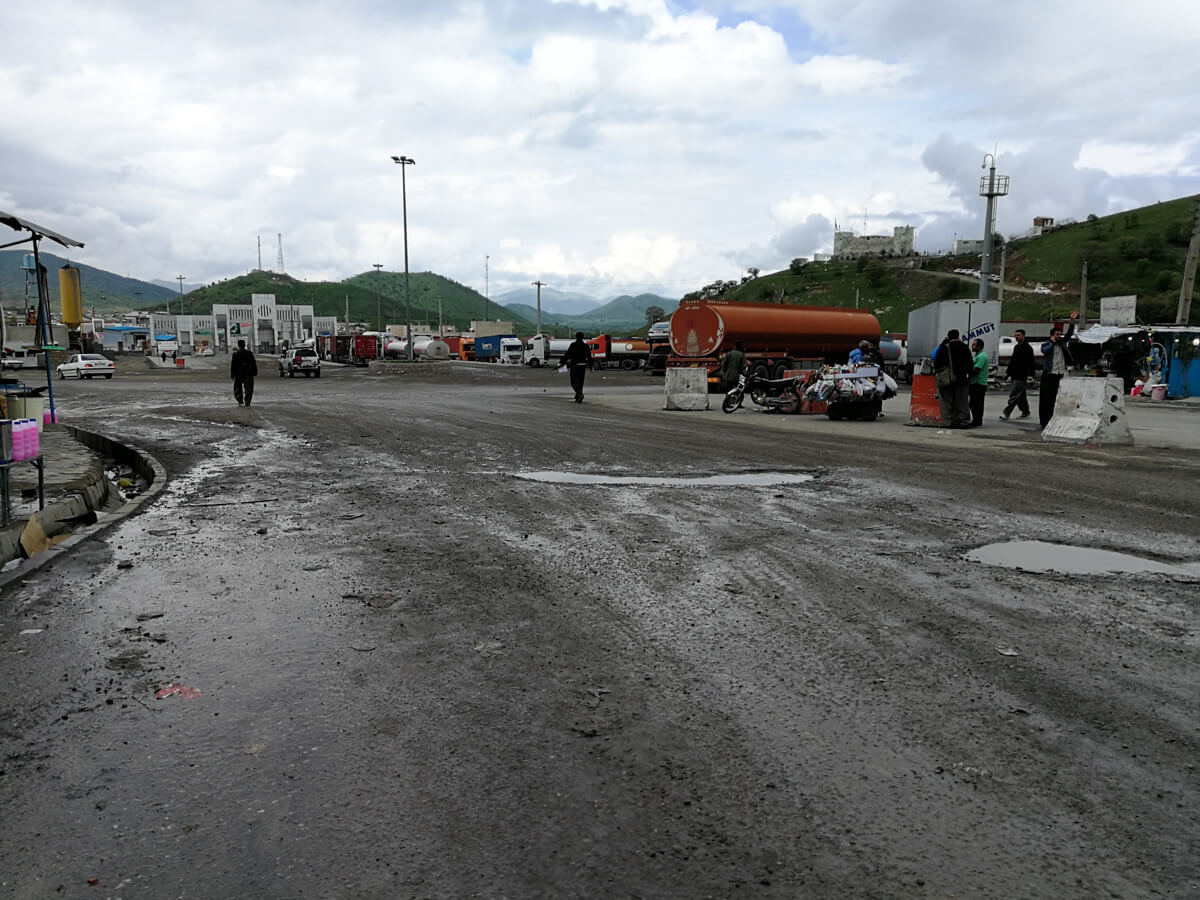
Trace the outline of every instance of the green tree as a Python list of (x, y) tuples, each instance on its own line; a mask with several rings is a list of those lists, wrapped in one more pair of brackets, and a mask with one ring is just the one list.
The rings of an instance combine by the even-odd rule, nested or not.
[(806, 264), (805, 260), (801, 258), (793, 258), (789, 265), (789, 271), (793, 274), (800, 274)]
[(665, 312), (662, 307), (656, 305), (652, 305), (645, 308), (645, 315), (647, 326), (665, 318)]

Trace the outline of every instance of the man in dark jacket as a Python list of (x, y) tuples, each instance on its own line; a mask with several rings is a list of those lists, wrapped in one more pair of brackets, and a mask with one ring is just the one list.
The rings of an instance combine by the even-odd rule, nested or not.
[(234, 396), (239, 406), (244, 405), (248, 407), (251, 403), (254, 387), (254, 380), (257, 373), (257, 365), (255, 357), (252, 351), (246, 349), (244, 340), (238, 340), (238, 349), (232, 354), (231, 363), (231, 377), (234, 382)]
[(733, 388), (737, 384), (739, 376), (745, 365), (745, 354), (742, 342), (735, 342), (734, 348), (722, 356), (718, 374), (721, 380), (723, 389), (727, 391)]
[(1050, 339), (1042, 345), (1043, 361), (1043, 373), (1040, 381), (1039, 400), (1039, 416), (1042, 430), (1048, 425), (1053, 416), (1060, 383), (1072, 361), (1067, 345), (1068, 340), (1073, 336), (1079, 313), (1076, 309), (1071, 313), (1069, 325), (1065, 335), (1058, 326), (1051, 330)]
[(1034, 373), (1034, 354), (1031, 346), (1026, 340), (1026, 332), (1022, 329), (1017, 329), (1014, 334), (1015, 342), (1007, 369), (1007, 374), (1011, 383), (1009, 398), (999, 418), (1007, 421), (1016, 407), (1020, 409), (1020, 418), (1030, 417), (1030, 408), (1027, 396), (1027, 381)]
[(972, 420), (969, 402), (969, 382), (973, 372), (974, 361), (969, 348), (960, 338), (960, 332), (956, 329), (949, 329), (945, 342), (936, 349), (934, 356), (935, 374), (948, 370), (953, 376), (952, 383), (938, 386), (939, 403), (943, 424), (951, 428), (969, 428)]
[(583, 387), (587, 371), (591, 369), (593, 365), (590, 349), (584, 340), (584, 332), (577, 332), (575, 339), (569, 346), (562, 358), (562, 364), (568, 367), (571, 386), (575, 394), (575, 403), (581, 403), (583, 399)]

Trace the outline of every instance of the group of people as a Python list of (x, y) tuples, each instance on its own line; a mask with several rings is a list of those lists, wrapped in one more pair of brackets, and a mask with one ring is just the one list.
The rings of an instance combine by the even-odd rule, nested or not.
[[(942, 421), (950, 428), (969, 428), (982, 426), (990, 363), (982, 339), (974, 339), (968, 348), (957, 329), (951, 329), (932, 355)], [(1056, 325), (1041, 348), (1043, 356), (1039, 396), (1039, 426), (1044, 430), (1053, 417), (1059, 388), (1071, 360), (1067, 342), (1073, 336), (1079, 313), (1072, 312), (1066, 333)], [(1027, 394), (1027, 382), (1036, 372), (1034, 353), (1022, 328), (1014, 333), (1015, 345), (1006, 371), (1011, 383), (1008, 400), (999, 418), (1007, 422), (1018, 409), (1020, 419), (1032, 415)]]

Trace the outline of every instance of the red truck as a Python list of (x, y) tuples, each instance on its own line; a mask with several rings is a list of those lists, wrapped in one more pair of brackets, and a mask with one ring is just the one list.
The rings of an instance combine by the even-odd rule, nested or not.
[(763, 377), (779, 378), (789, 369), (811, 367), (827, 363), (845, 363), (849, 354), (863, 339), (878, 344), (881, 332), (877, 318), (867, 310), (763, 303), (745, 303), (716, 300), (684, 300), (670, 319), (671, 353), (667, 361), (667, 367), (699, 367), (707, 369), (710, 388), (719, 387), (718, 371), (722, 355), (740, 341), (752, 372)]

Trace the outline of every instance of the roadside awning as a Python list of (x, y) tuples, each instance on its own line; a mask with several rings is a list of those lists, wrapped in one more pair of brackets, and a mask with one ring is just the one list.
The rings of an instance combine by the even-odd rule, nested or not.
[(1115, 337), (1139, 333), (1148, 330), (1138, 326), (1094, 326), (1078, 333), (1074, 336), (1083, 343), (1096, 344), (1102, 344)]
[(155, 341), (167, 341), (176, 340), (176, 336), (172, 334), (164, 334), (160, 335), (156, 335), (154, 338)]

